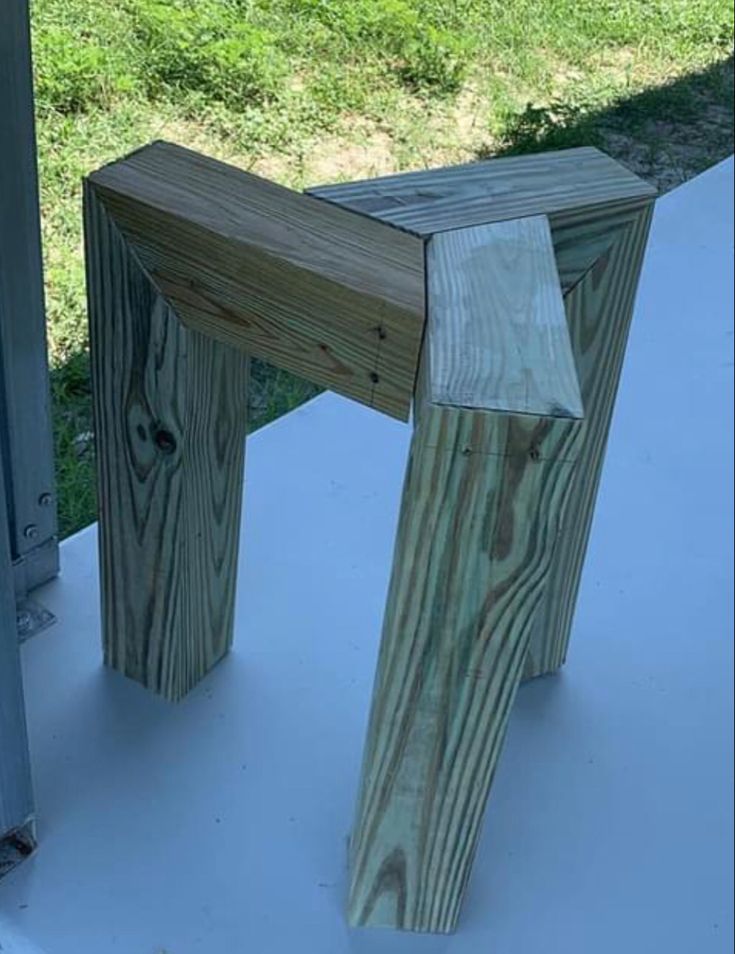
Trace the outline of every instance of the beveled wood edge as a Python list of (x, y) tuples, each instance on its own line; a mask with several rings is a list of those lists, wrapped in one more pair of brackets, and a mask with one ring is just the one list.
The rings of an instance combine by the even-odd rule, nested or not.
[[(645, 193), (635, 192), (628, 199), (619, 196), (609, 201), (587, 202), (573, 208), (568, 207), (556, 212), (545, 213), (552, 228), (557, 220), (562, 220), (585, 208), (594, 209), (603, 215), (608, 210), (612, 213), (626, 205), (630, 206), (631, 218), (655, 202), (658, 190), (630, 171), (631, 176), (644, 187)], [(426, 283), (426, 256), (432, 236), (448, 232), (457, 231), (477, 225), (439, 229), (429, 234), (423, 234), (392, 222), (385, 221), (378, 215), (345, 206), (332, 198), (319, 194), (318, 190), (331, 186), (314, 186), (303, 190), (306, 195), (339, 207), (347, 213), (376, 221), (385, 227), (408, 233), (422, 239), (424, 247), (424, 278)], [(426, 294), (424, 300), (425, 313), (421, 345), (414, 380), (414, 395), (411, 404), (411, 416), (416, 419), (418, 406), (423, 402), (438, 408), (452, 408), (480, 413), (502, 414), (507, 412), (494, 408), (483, 408), (435, 403), (422, 398), (421, 376), (422, 356), (426, 345), (428, 302)], [(84, 178), (85, 187), (92, 190), (98, 200), (105, 206), (104, 193), (107, 186), (99, 181), (99, 173), (159, 144), (173, 145), (164, 139), (155, 139), (96, 169)], [(165, 294), (158, 286), (136, 253), (135, 244), (126, 239), (130, 249), (139, 266), (164, 300), (170, 305)], [(602, 256), (598, 256), (578, 277), (573, 284), (562, 289), (564, 298), (593, 269)], [(411, 176), (416, 172), (430, 172), (435, 170), (416, 170), (364, 181), (399, 180)], [(556, 151), (570, 153), (585, 153), (607, 156), (603, 151), (592, 147), (580, 147), (575, 149)], [(448, 169), (464, 168), (495, 160), (489, 159), (457, 166), (437, 167), (436, 172), (440, 173)], [(526, 218), (538, 213), (530, 213), (490, 221), (507, 221)], [(619, 227), (613, 236), (607, 253), (620, 238), (621, 229)], [(509, 161), (515, 158), (524, 158), (527, 162), (531, 155), (516, 157), (497, 157)], [(561, 414), (551, 416), (575, 418), (574, 414)], [(549, 153), (539, 153), (539, 157), (546, 157)], [(506, 413), (525, 413), (511, 410)], [(113, 222), (115, 216), (108, 210)], [(608, 156), (611, 162), (617, 161)]]
[[(659, 195), (659, 189), (603, 150), (593, 146), (583, 146), (535, 153), (525, 153), (514, 155), (502, 155), (455, 165), (407, 170), (363, 180), (350, 180), (312, 185), (305, 188), (305, 193), (326, 202), (334, 204), (371, 219), (376, 218), (397, 229), (427, 240), (432, 235), (469, 226), (452, 226), (434, 229), (429, 232), (384, 219), (380, 214), (353, 208), (335, 196), (326, 194), (328, 190), (347, 189), (363, 184), (374, 183), (395, 184), (404, 179), (409, 182), (414, 176), (436, 173), (438, 177), (447, 172), (455, 174), (459, 171), (497, 162), (509, 164), (516, 160), (528, 162), (536, 158), (541, 162), (548, 161), (548, 157), (554, 155), (588, 155), (605, 158), (620, 168), (630, 179), (631, 191), (614, 197), (582, 202), (578, 205), (566, 206), (556, 211), (540, 209), (530, 211), (521, 215), (514, 213), (485, 220), (474, 219), (472, 225), (478, 225), (542, 214), (548, 215), (552, 224), (555, 217), (572, 214), (586, 208), (603, 210), (608, 206), (612, 208), (624, 203), (654, 201)], [(458, 205), (464, 204), (471, 192), (456, 201)], [(479, 189), (474, 195), (483, 195)], [(543, 201), (540, 193), (538, 201)]]

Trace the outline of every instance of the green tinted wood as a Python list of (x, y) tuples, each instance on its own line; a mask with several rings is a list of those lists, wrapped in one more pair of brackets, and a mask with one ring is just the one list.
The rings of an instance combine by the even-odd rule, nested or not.
[(617, 240), (608, 255), (602, 257), (566, 297), (566, 310), (585, 411), (586, 428), (580, 448), (579, 459), (562, 534), (559, 541), (545, 597), (534, 625), (525, 672), (527, 678), (553, 672), (565, 662), (582, 570), (594, 513), (594, 507), (617, 390), (653, 208), (650, 202)]
[(98, 195), (158, 289), (185, 325), (393, 416), (408, 418), (424, 322), (423, 241), (380, 223), (292, 191), (235, 168), (169, 144), (157, 143), (93, 174), (91, 180)]
[(100, 522), (99, 535), (104, 653), (106, 663), (172, 700), (180, 698), (226, 653), (231, 643), (242, 492), (244, 442), (246, 430), (248, 357), (184, 327), (147, 278), (90, 186), (85, 191), (85, 223)]
[(582, 406), (548, 222), (543, 215), (436, 234), (429, 242), (427, 253), (427, 285), (432, 324), (428, 340), (431, 392), (426, 398), (437, 404), (563, 416), (582, 417)]
[(417, 931), (447, 932), (454, 930), (473, 860), (485, 806), (527, 649), (532, 621), (542, 596), (568, 491), (582, 423), (572, 420), (425, 406), (414, 434), (405, 485), (364, 758), (358, 813), (351, 845), (350, 921), (356, 925), (382, 925)]
[(422, 170), (358, 182), (316, 187), (309, 190), (311, 194), (426, 237), (439, 231), (540, 214), (552, 215), (595, 206), (609, 205), (624, 200), (652, 198), (656, 193), (652, 187), (600, 151), (586, 147), (555, 152), (495, 159), (440, 169)]

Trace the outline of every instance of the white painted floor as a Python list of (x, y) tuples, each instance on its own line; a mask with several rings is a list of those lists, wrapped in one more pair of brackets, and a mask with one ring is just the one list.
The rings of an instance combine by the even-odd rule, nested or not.
[(60, 622), (25, 645), (24, 661), (41, 845), (37, 854), (0, 883), (0, 950), (5, 954), (377, 954), (723, 954), (732, 950), (732, 616), (732, 160), (666, 197), (659, 203), (611, 439), (568, 666), (562, 675), (530, 684), (519, 692), (459, 932), (451, 938), (346, 930), (342, 915), (345, 857), (409, 429), (334, 396), (323, 396), (256, 435), (249, 443), (244, 542), (235, 651), (181, 706), (168, 705), (100, 665), (95, 528), (63, 544), (63, 577), (38, 594)]

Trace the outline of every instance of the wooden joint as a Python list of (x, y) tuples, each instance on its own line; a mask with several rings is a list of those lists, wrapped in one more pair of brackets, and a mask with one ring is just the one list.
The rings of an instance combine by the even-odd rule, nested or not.
[(395, 417), (408, 419), (424, 322), (423, 240), (396, 228), (293, 191), (233, 167), (171, 144), (157, 142), (93, 173), (88, 182), (159, 293), (186, 326)]

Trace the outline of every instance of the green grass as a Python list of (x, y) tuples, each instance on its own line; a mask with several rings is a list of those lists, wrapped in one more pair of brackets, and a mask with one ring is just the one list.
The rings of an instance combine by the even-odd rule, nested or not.
[[(260, 172), (293, 187), (509, 152), (597, 143), (667, 188), (731, 151), (733, 10), (729, 0), (390, 0), (117, 0), (112, 4), (91, 4), (86, 0), (33, 0), (32, 11), (49, 330), (61, 529), (64, 535), (94, 519), (96, 511), (80, 220), (80, 180), (88, 171), (156, 137), (170, 138)], [(254, 372), (252, 423), (257, 427), (315, 393), (311, 386), (256, 362)]]

